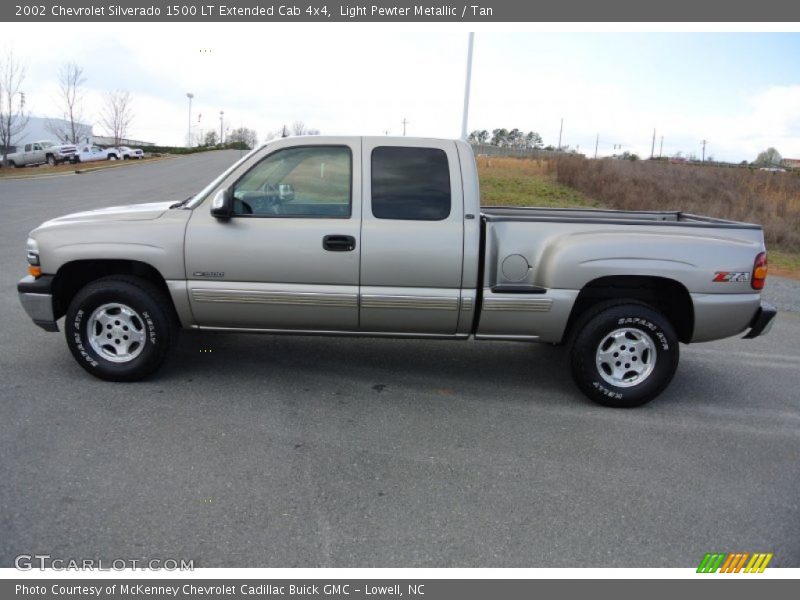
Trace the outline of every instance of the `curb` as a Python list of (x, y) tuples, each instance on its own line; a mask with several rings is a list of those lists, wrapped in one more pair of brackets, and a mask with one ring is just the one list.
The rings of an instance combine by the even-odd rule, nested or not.
[(76, 174), (83, 174), (113, 169), (126, 166), (132, 166), (135, 164), (141, 164), (155, 162), (160, 162), (158, 161), (174, 158), (172, 155), (142, 160), (130, 160), (126, 161), (121, 159), (113, 162), (120, 163), (101, 167), (92, 167), (81, 169), (77, 169), (73, 172)]
[(142, 160), (130, 160), (126, 161), (122, 160), (115, 161), (120, 164), (116, 164), (102, 167), (92, 167), (81, 169), (77, 169), (73, 171), (66, 171), (55, 173), (36, 174), (25, 176), (14, 176), (0, 177), (0, 182), (7, 181), (29, 180), (42, 179), (70, 176), (77, 174), (83, 174), (111, 169), (126, 166), (132, 166), (135, 164), (141, 164), (176, 158), (176, 156), (170, 155), (164, 155), (164, 156)]

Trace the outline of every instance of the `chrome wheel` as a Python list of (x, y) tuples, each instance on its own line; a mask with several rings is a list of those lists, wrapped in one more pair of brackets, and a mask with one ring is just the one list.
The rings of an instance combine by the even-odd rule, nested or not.
[(130, 362), (140, 355), (146, 343), (146, 334), (144, 322), (138, 313), (127, 305), (116, 303), (107, 303), (94, 310), (88, 321), (88, 339), (93, 350), (101, 357), (111, 362), (118, 363)]
[(600, 375), (608, 383), (614, 386), (623, 388), (639, 385), (651, 375), (655, 366), (657, 355), (656, 345), (648, 334), (637, 328), (620, 328), (612, 332), (603, 338), (596, 350), (596, 364)]

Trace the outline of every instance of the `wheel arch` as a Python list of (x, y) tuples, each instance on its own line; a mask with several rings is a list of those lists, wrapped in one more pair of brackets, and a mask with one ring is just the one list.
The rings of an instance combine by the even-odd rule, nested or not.
[(569, 338), (580, 318), (594, 307), (610, 300), (622, 300), (629, 299), (645, 303), (659, 310), (671, 323), (681, 342), (687, 343), (691, 340), (694, 329), (694, 306), (687, 288), (681, 283), (673, 279), (663, 277), (646, 275), (614, 275), (597, 278), (587, 283), (580, 291), (571, 310), (566, 329), (565, 339)]
[(82, 259), (66, 263), (58, 269), (53, 282), (53, 307), (55, 320), (66, 314), (67, 309), (78, 291), (90, 283), (104, 277), (116, 275), (124, 275), (138, 277), (154, 284), (164, 295), (169, 302), (172, 312), (176, 311), (168, 286), (164, 277), (156, 268), (149, 264), (141, 261), (120, 259)]

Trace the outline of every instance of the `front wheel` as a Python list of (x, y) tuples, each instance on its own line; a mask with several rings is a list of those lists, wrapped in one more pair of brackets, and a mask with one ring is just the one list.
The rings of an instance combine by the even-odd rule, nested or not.
[(57, 161), (53, 155), (48, 155), (46, 159), (47, 164), (52, 167), (56, 166), (57, 165)]
[(583, 317), (577, 325), (577, 330), (570, 352), (572, 374), (576, 383), (586, 396), (598, 403), (609, 407), (628, 408), (643, 405), (657, 396), (668, 386), (676, 371), (679, 359), (678, 338), (668, 319), (660, 312), (649, 306), (637, 303), (617, 303), (613, 305), (602, 306)]
[(177, 326), (168, 300), (160, 290), (147, 281), (133, 277), (106, 277), (91, 283), (80, 290), (72, 301), (66, 314), (65, 331), (67, 343), (74, 357), (85, 370), (99, 378), (114, 381), (136, 381), (148, 376), (160, 367), (176, 337)]

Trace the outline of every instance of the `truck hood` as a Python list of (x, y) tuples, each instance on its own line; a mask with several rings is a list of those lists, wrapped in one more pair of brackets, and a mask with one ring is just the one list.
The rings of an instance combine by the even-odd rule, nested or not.
[(154, 220), (158, 218), (173, 205), (175, 201), (162, 202), (109, 207), (100, 209), (69, 214), (46, 222), (42, 226), (47, 226), (70, 223), (81, 222), (136, 221)]

